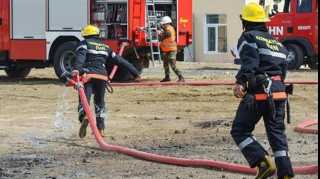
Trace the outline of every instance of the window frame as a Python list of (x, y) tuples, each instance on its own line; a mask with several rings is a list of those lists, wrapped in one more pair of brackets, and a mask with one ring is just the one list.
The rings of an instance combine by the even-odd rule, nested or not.
[[(227, 14), (211, 14), (207, 13), (209, 14), (204, 14), (203, 18), (204, 32), (203, 40), (204, 50), (204, 54), (227, 54), (228, 52), (228, 50), (225, 51), (227, 52), (219, 52), (219, 27), (223, 26), (226, 28), (226, 32), (227, 30), (227, 22), (223, 23), (208, 24), (207, 21), (207, 16), (210, 15), (216, 15), (221, 16), (219, 15), (224, 15), (226, 20), (227, 20)], [(215, 42), (215, 50), (213, 51), (209, 51), (209, 46), (208, 41), (209, 43), (209, 28), (215, 28), (215, 37), (216, 41)], [(227, 32), (225, 37), (227, 40)], [(226, 47), (227, 45), (227, 41), (225, 43)]]

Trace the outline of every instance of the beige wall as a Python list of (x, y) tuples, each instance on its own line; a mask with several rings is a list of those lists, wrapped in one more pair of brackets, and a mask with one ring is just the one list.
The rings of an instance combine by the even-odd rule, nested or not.
[[(233, 58), (231, 54), (229, 48), (236, 43), (242, 32), (242, 25), (239, 19), (239, 15), (243, 6), (246, 4), (246, 0), (193, 0), (194, 25), (194, 57), (193, 61), (196, 62), (232, 63), (233, 63)], [(228, 49), (226, 54), (205, 54), (204, 45), (205, 40), (204, 31), (204, 24), (205, 26), (204, 18), (206, 14), (227, 14), (227, 49)]]

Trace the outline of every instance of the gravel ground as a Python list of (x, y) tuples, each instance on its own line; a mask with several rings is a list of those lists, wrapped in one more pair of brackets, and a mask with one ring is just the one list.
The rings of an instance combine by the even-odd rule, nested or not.
[[(87, 137), (81, 140), (78, 136), (79, 123), (77, 119), (77, 91), (70, 87), (66, 87), (56, 78), (53, 68), (33, 70), (27, 78), (14, 80), (7, 78), (4, 72), (0, 71), (0, 129), (1, 144), (0, 157), (0, 178), (42, 178), (63, 179), (73, 178), (82, 179), (86, 178), (109, 179), (165, 179), (207, 179), (211, 178), (244, 179), (254, 178), (254, 175), (223, 170), (218, 167), (207, 167), (197, 166), (193, 163), (190, 167), (162, 163), (143, 159), (146, 155), (136, 156), (136, 150), (160, 157), (164, 156), (187, 160), (192, 159), (199, 159), (212, 162), (223, 162), (240, 166), (247, 166), (246, 161), (233, 141), (229, 132), (239, 101), (232, 96), (232, 85), (205, 85), (201, 86), (185, 85), (121, 86), (114, 86), (114, 93), (105, 96), (107, 106), (106, 135), (103, 139), (106, 143), (108, 150), (101, 149), (89, 128)], [(294, 167), (318, 165), (318, 135), (301, 133), (296, 130), (297, 125), (306, 120), (318, 118), (318, 85), (308, 85), (296, 84), (294, 90), (294, 94), (290, 96), (291, 106), (291, 124), (287, 124), (287, 133), (289, 141), (290, 153)], [(178, 62), (178, 66), (183, 72), (185, 79), (189, 82), (233, 82), (239, 66), (232, 64), (215, 64), (184, 62)], [(288, 72), (287, 80), (318, 81), (318, 72), (303, 67), (301, 70)], [(164, 77), (161, 65), (144, 69), (142, 74), (143, 82), (157, 82)], [(263, 122), (258, 122), (254, 135), (271, 154), (272, 153), (265, 135)], [(318, 179), (318, 173), (314, 174), (296, 175), (296, 179)], [(178, 80), (172, 72), (171, 80)], [(135, 154), (126, 153), (134, 148)], [(309, 128), (319, 128), (315, 125)]]

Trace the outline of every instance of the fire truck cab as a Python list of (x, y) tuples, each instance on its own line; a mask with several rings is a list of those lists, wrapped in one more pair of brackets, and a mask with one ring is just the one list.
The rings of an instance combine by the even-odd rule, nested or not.
[(259, 4), (265, 6), (266, 13), (268, 13), (271, 20), (272, 21), (267, 23), (268, 28), (270, 33), (283, 43), (287, 48), (289, 52), (291, 59), (289, 63), (288, 69), (295, 70), (299, 69), (303, 65), (308, 65), (309, 69), (318, 70), (318, 0), (273, 0), (273, 3), (266, 4), (267, 1), (261, 0)]
[[(25, 1), (17, 0), (0, 0), (0, 70), (4, 70), (9, 77), (26, 77), (30, 72), (32, 68), (39, 68), (54, 67), (55, 73), (62, 81), (66, 80), (61, 74), (71, 75), (71, 62), (75, 57), (75, 52), (77, 47), (77, 43), (83, 39), (81, 32), (82, 28), (89, 24), (93, 24), (98, 26), (100, 30), (100, 37), (103, 42), (110, 46), (113, 51), (119, 52), (119, 45), (126, 41), (128, 45), (124, 50), (122, 56), (131, 63), (141, 72), (145, 67), (149, 67), (149, 61), (153, 58), (158, 47), (156, 31), (163, 16), (170, 16), (173, 22), (172, 24), (176, 31), (178, 48), (182, 49), (192, 43), (192, 32), (193, 28), (192, 17), (192, 0), (29, 0)], [(118, 68), (112, 80), (118, 81), (129, 80), (131, 77), (130, 73), (123, 69)], [(107, 64), (107, 69), (109, 74), (113, 67)]]

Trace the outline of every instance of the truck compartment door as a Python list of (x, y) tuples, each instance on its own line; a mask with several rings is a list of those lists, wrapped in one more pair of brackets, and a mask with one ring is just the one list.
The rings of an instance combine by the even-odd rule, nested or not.
[[(294, 30), (293, 28), (294, 34), (295, 36), (299, 36), (304, 37), (311, 41), (312, 43), (314, 34), (313, 29), (315, 28), (314, 10), (312, 7), (312, 1), (303, 0), (299, 0), (298, 3), (297, 9), (297, 13), (294, 13), (294, 15), (293, 20), (294, 18), (293, 24)], [(318, 22), (317, 20), (316, 24)]]
[(12, 38), (15, 39), (45, 39), (45, 1), (43, 0), (31, 0), (25, 1), (17, 0), (13, 0), (11, 1), (12, 7), (11, 11), (12, 19)]
[(49, 31), (52, 30), (81, 30), (83, 26), (84, 28), (89, 22), (89, 11), (88, 4), (89, 6), (88, 0), (49, 0), (48, 5), (48, 25)]
[(188, 37), (189, 37), (192, 35), (193, 25), (193, 18), (192, 20), (193, 15), (192, 0), (177, 0), (177, 39), (178, 45), (186, 45), (190, 44)]

